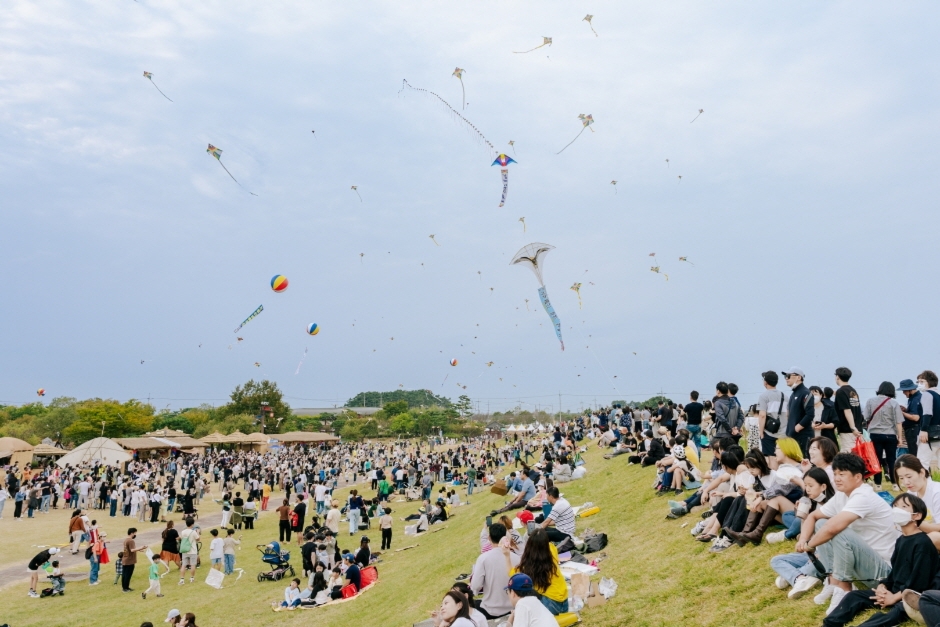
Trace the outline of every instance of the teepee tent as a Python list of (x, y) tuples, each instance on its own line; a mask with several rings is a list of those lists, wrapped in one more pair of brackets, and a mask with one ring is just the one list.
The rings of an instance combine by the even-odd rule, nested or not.
[(131, 460), (133, 456), (118, 444), (109, 438), (99, 437), (81, 444), (66, 455), (62, 456), (56, 463), (60, 468), (68, 465), (77, 466), (87, 462), (98, 460), (109, 466), (118, 466)]

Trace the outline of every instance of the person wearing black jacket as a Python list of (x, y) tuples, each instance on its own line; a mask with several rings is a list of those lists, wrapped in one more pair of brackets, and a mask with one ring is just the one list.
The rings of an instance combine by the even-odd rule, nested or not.
[(362, 568), (368, 567), (371, 559), (371, 552), (369, 544), (370, 540), (367, 536), (362, 536), (359, 550), (356, 554), (355, 559), (355, 563), (359, 565)]
[(788, 372), (782, 372), (785, 378), (786, 383), (792, 391), (788, 404), (788, 421), (786, 435), (797, 440), (805, 457), (808, 457), (808, 441), (813, 434), (812, 426), (815, 414), (813, 400), (809, 390), (804, 383), (805, 374), (801, 369), (793, 368)]
[(304, 535), (305, 543), (301, 546), (302, 564), (305, 576), (309, 576), (314, 570), (314, 564), (313, 557), (316, 551), (317, 546), (314, 540), (314, 535), (313, 531), (307, 531)]

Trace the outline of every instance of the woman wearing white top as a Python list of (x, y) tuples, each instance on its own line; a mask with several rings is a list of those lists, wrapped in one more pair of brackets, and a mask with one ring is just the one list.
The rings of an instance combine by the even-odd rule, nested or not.
[(940, 483), (931, 479), (927, 471), (916, 456), (909, 454), (898, 457), (894, 468), (896, 477), (899, 483), (906, 491), (916, 495), (924, 501), (928, 509), (928, 514), (921, 523), (920, 527), (923, 531), (928, 533), (935, 546), (940, 550), (940, 522), (938, 518), (940, 514)]
[(435, 627), (475, 627), (474, 623), (471, 621), (469, 612), (470, 606), (466, 596), (454, 590), (450, 590), (444, 597), (438, 610), (432, 613), (432, 617)]

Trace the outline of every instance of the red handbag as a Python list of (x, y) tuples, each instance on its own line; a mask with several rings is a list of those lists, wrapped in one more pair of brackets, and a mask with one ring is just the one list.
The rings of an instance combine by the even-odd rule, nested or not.
[(864, 478), (866, 479), (881, 472), (882, 468), (873, 444), (871, 441), (867, 441), (860, 437), (857, 440), (852, 452), (862, 458), (866, 467), (866, 471)]

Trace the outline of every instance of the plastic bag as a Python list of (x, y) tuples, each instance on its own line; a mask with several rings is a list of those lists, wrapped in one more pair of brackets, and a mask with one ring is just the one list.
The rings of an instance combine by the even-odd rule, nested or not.
[(608, 600), (613, 597), (616, 593), (618, 585), (612, 578), (608, 578), (602, 577), (599, 584), (599, 592)]
[(881, 472), (882, 468), (873, 444), (871, 441), (867, 441), (862, 438), (858, 438), (852, 452), (862, 458), (865, 463), (866, 468), (865, 479)]

